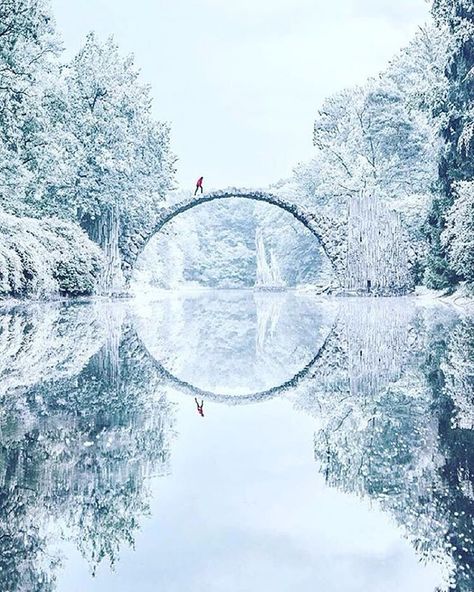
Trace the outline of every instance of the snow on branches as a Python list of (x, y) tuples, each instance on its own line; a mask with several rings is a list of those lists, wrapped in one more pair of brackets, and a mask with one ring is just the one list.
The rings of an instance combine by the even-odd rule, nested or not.
[(20, 218), (0, 212), (0, 296), (27, 297), (41, 298), (61, 295), (68, 296), (88, 295), (94, 292), (98, 278), (103, 266), (103, 257), (99, 247), (89, 240), (84, 232), (74, 224), (56, 219), (42, 219)]

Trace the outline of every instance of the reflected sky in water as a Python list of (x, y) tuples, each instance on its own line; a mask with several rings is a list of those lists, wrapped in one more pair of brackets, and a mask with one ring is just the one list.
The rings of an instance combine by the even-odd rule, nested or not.
[(261, 293), (233, 291), (162, 294), (147, 302), (90, 303), (27, 305), (1, 309), (0, 323), (0, 589), (7, 591), (216, 591), (237, 592), (276, 591), (413, 592), (474, 589), (474, 455), (474, 322), (464, 313), (447, 306), (409, 299), (321, 299), (297, 293)]

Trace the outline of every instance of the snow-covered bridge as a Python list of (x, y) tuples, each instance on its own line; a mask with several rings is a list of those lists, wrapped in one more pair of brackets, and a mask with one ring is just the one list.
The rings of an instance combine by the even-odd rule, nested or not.
[(413, 277), (410, 260), (410, 242), (399, 214), (389, 208), (384, 202), (365, 192), (347, 199), (346, 206), (340, 206), (338, 212), (320, 208), (310, 209), (296, 204), (279, 195), (263, 190), (231, 188), (190, 197), (161, 209), (154, 220), (139, 228), (128, 227), (122, 228), (119, 240), (119, 246), (122, 269), (125, 281), (129, 283), (138, 258), (152, 237), (177, 216), (199, 205), (217, 200), (238, 198), (264, 202), (282, 209), (299, 221), (317, 238), (333, 267), (336, 281), (340, 287), (352, 292), (391, 295), (405, 294), (413, 290)]
[(145, 228), (125, 230), (121, 239), (121, 245), (122, 265), (125, 278), (129, 281), (138, 258), (152, 237), (174, 218), (184, 212), (202, 204), (217, 200), (239, 198), (268, 203), (288, 212), (304, 225), (319, 241), (324, 251), (333, 265), (336, 277), (341, 283), (345, 272), (346, 255), (345, 250), (345, 233), (337, 232), (338, 229), (333, 220), (315, 212), (311, 212), (279, 196), (266, 191), (247, 189), (230, 188), (203, 194), (199, 194), (164, 208), (160, 211), (157, 219)]

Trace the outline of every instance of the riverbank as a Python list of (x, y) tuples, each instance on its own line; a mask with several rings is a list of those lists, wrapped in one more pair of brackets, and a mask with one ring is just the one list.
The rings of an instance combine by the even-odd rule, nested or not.
[(474, 311), (474, 293), (473, 288), (468, 286), (464, 282), (453, 292), (446, 290), (431, 290), (423, 286), (417, 287), (414, 295), (419, 299), (425, 301), (438, 301), (458, 307)]
[(301, 286), (289, 287), (277, 291), (271, 290), (263, 290), (253, 287), (239, 287), (211, 288), (189, 284), (170, 289), (151, 287), (147, 285), (139, 286), (135, 284), (126, 292), (116, 292), (108, 294), (100, 294), (92, 292), (84, 294), (72, 294), (62, 293), (58, 291), (49, 293), (25, 294), (18, 296), (9, 295), (0, 293), (0, 308), (9, 308), (23, 305), (47, 303), (75, 303), (112, 302), (128, 300), (135, 301), (149, 301), (157, 298), (168, 298), (170, 294), (183, 295), (199, 295), (214, 292), (253, 292), (257, 294), (268, 294), (293, 293), (321, 298), (334, 299), (344, 298), (361, 299), (412, 298), (420, 302), (439, 302), (462, 308), (474, 309), (474, 292), (464, 284), (452, 293), (440, 290), (431, 290), (423, 286), (418, 286), (413, 293), (385, 295), (371, 293), (346, 291), (332, 286)]

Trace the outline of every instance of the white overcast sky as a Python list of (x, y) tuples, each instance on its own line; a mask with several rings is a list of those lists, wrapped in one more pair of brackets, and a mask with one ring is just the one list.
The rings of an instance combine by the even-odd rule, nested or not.
[(215, 188), (231, 186), (263, 186), (289, 175), (295, 164), (310, 157), (312, 149), (312, 124), (318, 108), (328, 94), (359, 82), (383, 69), (385, 64), (428, 18), (429, 5), (423, 0), (57, 0), (53, 0), (53, 8), (68, 54), (78, 50), (87, 32), (94, 30), (102, 37), (113, 34), (124, 54), (134, 53), (145, 82), (151, 83), (156, 117), (172, 124), (172, 146), (178, 157), (178, 179), (183, 188), (193, 185), (197, 176), (204, 175), (206, 184)]

